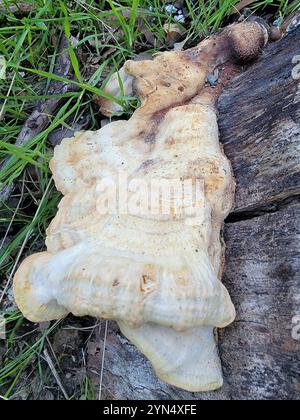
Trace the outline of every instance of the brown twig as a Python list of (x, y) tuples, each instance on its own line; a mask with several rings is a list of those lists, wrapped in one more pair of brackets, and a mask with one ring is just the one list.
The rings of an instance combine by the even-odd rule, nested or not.
[[(50, 118), (60, 106), (61, 106), (65, 99), (55, 97), (57, 98), (51, 99), (51, 98), (39, 104), (37, 108), (32, 113), (25, 123), (15, 143), (16, 146), (21, 146), (47, 128), (50, 121)], [(73, 69), (68, 51), (68, 42), (65, 36), (62, 36), (59, 47), (57, 63), (55, 67), (54, 74), (58, 76), (70, 79), (73, 77)], [(71, 83), (65, 83), (53, 80), (50, 84), (48, 94), (53, 95), (63, 95), (69, 92), (73, 92), (80, 89), (77, 86)], [(14, 186), (11, 185), (0, 188), (0, 206), (7, 200)], [(4, 163), (2, 167), (6, 164)]]
[[(49, 123), (49, 116), (53, 115), (54, 111), (64, 102), (64, 98), (56, 98), (54, 99), (48, 99), (37, 107), (29, 117), (17, 139), (15, 144), (18, 146), (22, 145), (45, 129)], [(67, 48), (68, 44), (66, 39), (63, 35), (60, 45), (58, 58), (54, 74), (61, 77), (68, 78), (73, 75), (73, 70), (69, 55)], [(78, 87), (73, 84), (68, 84), (57, 81), (52, 81), (47, 94), (54, 95), (61, 94), (61, 95), (78, 90)]]
[(59, 375), (49, 354), (46, 348), (43, 353), (46, 361), (57, 383), (66, 400), (69, 400), (69, 397), (63, 385)]

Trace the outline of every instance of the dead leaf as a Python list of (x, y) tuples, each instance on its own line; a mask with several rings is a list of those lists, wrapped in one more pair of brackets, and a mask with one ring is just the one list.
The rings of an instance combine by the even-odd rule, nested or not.
[(184, 32), (183, 31), (179, 25), (175, 24), (165, 24), (164, 27), (163, 27), (166, 33), (166, 37), (168, 45), (169, 48), (173, 48), (175, 44), (179, 42), (182, 38)]
[(149, 45), (154, 46), (156, 41), (155, 37), (151, 31), (150, 31), (145, 27), (140, 27), (140, 32), (144, 35), (146, 40)]

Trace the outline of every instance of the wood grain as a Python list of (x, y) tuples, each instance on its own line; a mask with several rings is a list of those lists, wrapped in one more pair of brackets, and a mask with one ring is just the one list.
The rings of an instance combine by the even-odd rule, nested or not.
[(236, 205), (235, 211), (242, 211), (254, 209), (276, 201), (280, 201), (292, 195), (300, 194), (300, 153), (299, 146), (300, 124), (300, 95), (299, 80), (292, 79), (292, 69), (296, 65), (292, 63), (293, 57), (300, 54), (300, 27), (283, 40), (268, 47), (259, 61), (251, 66), (249, 70), (234, 79), (219, 98), (219, 122), (221, 141), (224, 145), (225, 151), (232, 163), (237, 182)]

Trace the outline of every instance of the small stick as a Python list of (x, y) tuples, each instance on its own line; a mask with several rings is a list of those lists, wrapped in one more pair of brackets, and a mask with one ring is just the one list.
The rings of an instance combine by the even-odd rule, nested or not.
[(56, 381), (64, 396), (66, 400), (69, 400), (69, 397), (61, 381), (58, 373), (47, 350), (46, 348), (43, 353), (46, 361)]
[[(20, 146), (24, 144), (29, 140), (34, 137), (46, 128), (49, 123), (49, 115), (53, 115), (54, 111), (60, 106), (64, 99), (54, 98), (56, 99), (49, 99), (39, 105), (35, 111), (30, 115), (16, 141), (15, 145)], [(58, 58), (54, 74), (58, 76), (66, 78), (72, 74), (73, 76), (73, 70), (68, 51), (68, 42), (64, 34), (60, 43)], [(48, 94), (55, 95), (60, 94), (64, 94), (78, 90), (78, 87), (73, 84), (67, 84), (57, 81), (52, 80), (49, 89)]]
[(7, 96), (1, 108), (0, 113), (0, 122), (1, 120), (2, 119), (5, 112), (5, 107), (6, 105), (12, 89), (16, 78), (16, 73), (14, 73), (9, 89), (7, 93)]
[(21, 192), (19, 200), (17, 205), (11, 218), (8, 226), (0, 244), (0, 250), (1, 250), (6, 240), (12, 225), (17, 214), (19, 210), (21, 203), (23, 199), (24, 191), (24, 187), (25, 181), (23, 176), (23, 178)]
[(99, 395), (99, 400), (101, 400), (102, 394), (102, 387), (103, 379), (104, 365), (105, 357), (106, 345), (108, 326), (108, 321), (105, 321), (105, 329), (103, 345), (102, 357), (101, 368), (100, 378)]
[[(5, 295), (6, 294), (14, 275), (17, 268), (22, 255), (25, 247), (32, 233), (32, 232), (31, 228), (27, 233), (15, 260), (13, 267), (10, 273), (9, 277), (0, 297), (0, 305)], [(40, 202), (32, 222), (34, 222), (34, 221), (38, 215), (39, 212), (41, 207), (42, 206), (46, 195), (49, 190), (50, 186), (51, 186), (52, 178), (51, 178), (47, 186), (43, 196)]]

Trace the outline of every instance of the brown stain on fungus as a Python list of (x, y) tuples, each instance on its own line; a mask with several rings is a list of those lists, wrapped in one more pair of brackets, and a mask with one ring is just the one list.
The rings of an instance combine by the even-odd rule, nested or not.
[(149, 274), (143, 274), (142, 277), (140, 285), (140, 288), (141, 292), (146, 293), (152, 292), (155, 285), (155, 279), (148, 275)]

